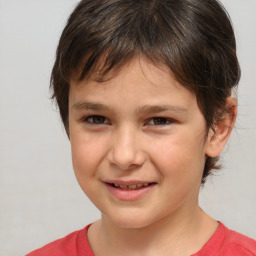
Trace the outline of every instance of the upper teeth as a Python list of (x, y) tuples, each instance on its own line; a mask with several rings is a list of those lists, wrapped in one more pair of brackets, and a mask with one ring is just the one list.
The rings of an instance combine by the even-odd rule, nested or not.
[(126, 185), (112, 184), (116, 187), (119, 187), (125, 189), (129, 189), (127, 188), (132, 189), (141, 188), (143, 185), (145, 187), (149, 185), (149, 183), (146, 183), (142, 184), (138, 184), (130, 185)]

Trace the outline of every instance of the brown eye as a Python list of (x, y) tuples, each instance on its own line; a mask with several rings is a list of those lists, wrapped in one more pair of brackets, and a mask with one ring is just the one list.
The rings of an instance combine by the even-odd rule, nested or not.
[(154, 117), (150, 119), (147, 123), (148, 125), (159, 126), (171, 125), (172, 124), (175, 122), (173, 119), (162, 117)]
[(101, 116), (94, 116), (93, 119), (93, 123), (104, 123), (105, 122), (105, 118)]
[(90, 116), (84, 119), (86, 122), (96, 124), (103, 124), (108, 123), (107, 119), (105, 117), (101, 116), (93, 115), (95, 116)]
[(166, 118), (159, 117), (155, 117), (154, 119), (153, 117), (153, 121), (154, 125), (164, 125), (168, 123), (168, 119)]

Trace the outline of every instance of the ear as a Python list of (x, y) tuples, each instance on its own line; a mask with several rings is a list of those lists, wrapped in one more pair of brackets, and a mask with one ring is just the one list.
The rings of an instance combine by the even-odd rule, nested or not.
[(207, 135), (206, 150), (206, 155), (210, 157), (217, 157), (221, 153), (225, 146), (230, 136), (232, 130), (234, 126), (237, 115), (237, 100), (232, 97), (228, 97), (226, 101), (226, 107), (227, 111), (224, 116), (222, 120), (217, 124), (215, 126), (214, 130), (210, 130), (208, 136)]

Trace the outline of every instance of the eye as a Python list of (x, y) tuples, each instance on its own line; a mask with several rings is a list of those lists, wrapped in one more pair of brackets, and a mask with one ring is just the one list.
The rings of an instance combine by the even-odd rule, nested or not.
[(153, 125), (157, 125), (161, 126), (162, 125), (166, 125), (170, 124), (174, 122), (174, 120), (168, 118), (160, 117), (155, 117), (151, 119), (150, 119), (148, 123), (148, 124)]
[(86, 123), (99, 124), (106, 124), (110, 123), (108, 119), (102, 116), (92, 115), (94, 116), (89, 116), (83, 119), (83, 121), (88, 122)]

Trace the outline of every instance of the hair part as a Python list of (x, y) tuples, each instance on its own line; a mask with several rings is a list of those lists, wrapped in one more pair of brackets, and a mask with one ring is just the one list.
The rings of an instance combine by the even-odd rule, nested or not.
[[(79, 71), (79, 80), (93, 76), (99, 81), (104, 80), (109, 71), (121, 68), (136, 56), (142, 55), (156, 65), (164, 65), (168, 67), (180, 84), (196, 94), (198, 104), (206, 121), (207, 130), (214, 129), (214, 125), (220, 121), (227, 112), (226, 100), (231, 94), (232, 88), (238, 84), (240, 77), (240, 69), (236, 54), (236, 44), (233, 29), (228, 14), (222, 5), (215, 0), (88, 0), (82, 0), (73, 11), (61, 36), (57, 50), (55, 63), (52, 71), (51, 80), (52, 96), (57, 102), (62, 120), (67, 130), (68, 124), (68, 111), (69, 83), (73, 73)], [(204, 182), (212, 169), (219, 169), (218, 158), (207, 157), (202, 180)]]

